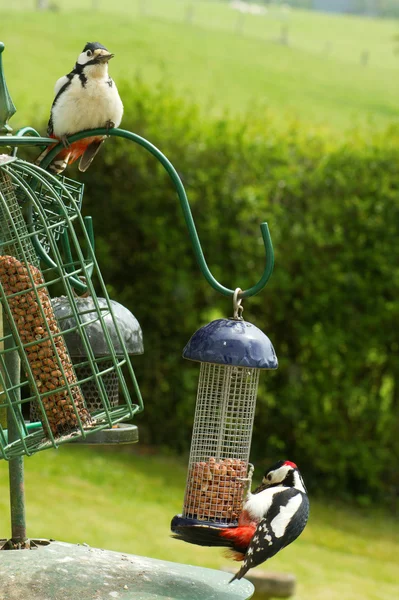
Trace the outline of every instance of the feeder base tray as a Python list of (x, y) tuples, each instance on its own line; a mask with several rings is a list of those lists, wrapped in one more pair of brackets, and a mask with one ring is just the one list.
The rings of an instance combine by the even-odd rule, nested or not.
[(98, 431), (84, 439), (80, 438), (73, 441), (74, 444), (89, 445), (93, 444), (98, 445), (116, 445), (137, 443), (139, 439), (138, 427), (135, 425), (120, 423), (109, 429), (105, 429)]
[(26, 539), (25, 541), (16, 543), (11, 539), (0, 539), (0, 550), (20, 550), (24, 549), (27, 550), (32, 549), (36, 549), (40, 545), (46, 545), (50, 544), (50, 541), (45, 539)]
[(87, 544), (75, 545), (59, 542), (53, 542), (46, 546), (41, 546), (34, 550), (17, 550), (2, 553), (0, 563), (0, 600), (20, 600), (25, 597), (31, 600), (110, 600), (114, 598), (121, 600), (153, 600), (162, 598), (167, 600), (248, 600), (254, 593), (254, 586), (245, 579), (228, 584), (232, 575), (219, 571), (131, 555), (91, 548)]

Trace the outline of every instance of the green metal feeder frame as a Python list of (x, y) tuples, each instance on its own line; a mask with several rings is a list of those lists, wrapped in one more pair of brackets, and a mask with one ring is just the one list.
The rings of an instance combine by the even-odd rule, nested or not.
[[(68, 442), (107, 443), (137, 441), (136, 427), (122, 422), (132, 419), (144, 407), (130, 359), (132, 353), (112, 302), (109, 298), (95, 255), (93, 227), (91, 217), (82, 218), (80, 211), (83, 197), (83, 185), (64, 176), (54, 176), (45, 170), (62, 146), (26, 126), (12, 135), (8, 121), (15, 111), (3, 76), (1, 59), (4, 46), (0, 41), (0, 145), (7, 153), (0, 155), (0, 297), (3, 314), (3, 329), (0, 333), (0, 457), (9, 461), (11, 509), (11, 540), (0, 540), (0, 549), (20, 549), (39, 548), (28, 561), (12, 558), (13, 552), (0, 562), (13, 575), (13, 594), (21, 598), (31, 574), (50, 565), (53, 559), (68, 563), (69, 578), (76, 583), (69, 597), (58, 576), (59, 569), (49, 569), (36, 598), (56, 598), (61, 587), (65, 597), (92, 598), (97, 588), (97, 571), (91, 579), (81, 573), (81, 561), (86, 562), (107, 578), (124, 560), (123, 577), (130, 583), (116, 589), (113, 597), (131, 598), (152, 598), (165, 597), (188, 600), (206, 597), (210, 599), (249, 599), (254, 586), (243, 580), (226, 590), (227, 575), (213, 571), (176, 565), (114, 553), (105, 562), (99, 550), (88, 554), (82, 547), (42, 540), (30, 541), (26, 533), (23, 457)], [(100, 128), (75, 134), (68, 138), (69, 143), (91, 136), (120, 137), (137, 144), (153, 155), (164, 167), (176, 189), (197, 261), (204, 277), (215, 290), (236, 300), (255, 295), (265, 286), (273, 270), (273, 249), (267, 223), (260, 224), (266, 255), (264, 273), (254, 286), (239, 293), (220, 284), (213, 276), (206, 263), (183, 185), (173, 165), (153, 144), (136, 134), (125, 130)], [(20, 146), (53, 147), (38, 167), (17, 157)], [(99, 353), (93, 352), (90, 336), (94, 325), (106, 349)], [(118, 404), (112, 400), (106, 380), (110, 373), (118, 380)], [(57, 312), (57, 299), (64, 295), (68, 308), (68, 320)], [(95, 389), (97, 404), (93, 410), (87, 408), (87, 388)], [(137, 577), (142, 575), (144, 567), (157, 572), (155, 580), (146, 576), (136, 588)], [(26, 421), (28, 405), (35, 406), (39, 421)], [(70, 344), (71, 339), (79, 340), (81, 351), (78, 358)], [(82, 311), (82, 297), (90, 296), (90, 306)]]
[[(13, 422), (18, 436), (11, 439), (0, 424), (0, 454), (7, 460), (23, 454), (30, 455), (51, 446), (55, 447), (77, 436), (85, 437), (101, 429), (108, 428), (122, 420), (131, 419), (143, 406), (127, 349), (97, 264), (93, 248), (92, 231), (82, 219), (78, 204), (63, 184), (52, 187), (53, 176), (42, 170), (16, 158), (2, 155), (0, 161), (0, 293), (5, 319), (5, 330), (0, 340), (4, 344), (0, 354), (0, 407), (8, 410), (7, 427)], [(67, 296), (75, 323), (67, 330), (61, 329), (49, 296), (60, 292)], [(85, 350), (85, 373), (78, 377), (69, 353), (65, 336), (78, 335)], [(75, 298), (75, 289), (84, 285), (90, 293), (93, 307), (88, 321), (79, 312)], [(94, 352), (89, 333), (94, 321), (101, 331), (108, 358), (107, 365)], [(117, 377), (121, 392), (119, 406), (111, 406), (104, 381), (110, 371)], [(89, 384), (96, 388), (100, 409), (91, 417), (81, 388)], [(34, 405), (43, 427), (30, 433), (24, 418), (24, 406), (28, 403)], [(7, 360), (15, 351), (19, 355), (22, 368), (21, 373), (11, 373)], [(92, 282), (93, 275), (97, 280), (103, 298), (101, 306)], [(118, 346), (117, 351), (106, 320), (111, 319)], [(84, 256), (78, 241), (79, 236), (87, 242)], [(69, 197), (69, 206), (64, 203), (59, 193), (60, 189)], [(136, 392), (137, 402), (133, 404), (129, 391), (134, 387)], [(37, 248), (42, 252), (42, 268), (37, 253)], [(45, 202), (40, 201), (45, 192)]]

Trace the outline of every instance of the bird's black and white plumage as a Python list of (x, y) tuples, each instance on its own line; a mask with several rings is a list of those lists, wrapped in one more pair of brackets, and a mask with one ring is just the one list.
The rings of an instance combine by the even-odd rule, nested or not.
[[(91, 129), (118, 127), (122, 119), (123, 111), (123, 105), (116, 86), (108, 72), (108, 62), (114, 56), (104, 46), (97, 42), (87, 42), (72, 71), (58, 80), (55, 85), (55, 96), (51, 109), (47, 132), (49, 136), (63, 142), (65, 147), (53, 160), (49, 168), (52, 172), (60, 173), (70, 164), (81, 157), (79, 169), (84, 172), (91, 163), (106, 136), (97, 136), (86, 138), (69, 145), (66, 139), (72, 134)], [(45, 150), (36, 161), (38, 165), (51, 148)]]
[(306, 489), (301, 475), (296, 465), (289, 461), (280, 461), (266, 471), (261, 484), (253, 493), (249, 493), (244, 503), (237, 527), (222, 529), (207, 525), (203, 525), (177, 528), (174, 537), (188, 542), (205, 546), (223, 546), (229, 548), (236, 560), (243, 560), (243, 565), (231, 581), (242, 578), (248, 570), (266, 561), (295, 540), (301, 533), (305, 527), (309, 514), (309, 502)]

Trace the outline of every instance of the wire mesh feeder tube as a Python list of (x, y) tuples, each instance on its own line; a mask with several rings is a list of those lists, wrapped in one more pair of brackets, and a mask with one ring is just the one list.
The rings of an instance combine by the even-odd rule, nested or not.
[[(77, 428), (79, 416), (84, 424), (88, 424), (90, 420), (80, 390), (76, 385), (76, 377), (63, 338), (55, 334), (60, 333), (52, 308), (49, 295), (41, 272), (38, 267), (38, 260), (20, 207), (18, 203), (12, 178), (8, 172), (0, 170), (0, 240), (1, 244), (0, 257), (0, 272), (1, 298), (5, 312), (15, 339), (20, 342), (18, 350), (22, 358), (26, 358), (33, 376), (41, 393), (46, 419), (39, 415), (48, 434), (47, 423), (53, 434), (68, 433)], [(56, 394), (52, 391), (65, 386), (65, 380), (69, 383), (71, 394), (65, 389)], [(5, 164), (9, 164), (8, 160), (4, 159)]]
[[(84, 425), (90, 424), (90, 417), (85, 405), (69, 355), (53, 312), (49, 295), (44, 285), (44, 281), (40, 270), (29, 264), (30, 275), (27, 266), (12, 256), (0, 256), (0, 281), (23, 347), (31, 370), (42, 396), (42, 401), (51, 432), (55, 435), (68, 433), (77, 429), (79, 417)], [(70, 385), (71, 393), (65, 388), (66, 382)], [(46, 423), (41, 415), (39, 415), (46, 429)]]
[(245, 367), (227, 366), (208, 363), (201, 364), (189, 463), (189, 467), (183, 513), (184, 517), (219, 521), (227, 524), (237, 520), (241, 508), (248, 464), (259, 376), (259, 370)]
[(206, 522), (222, 527), (236, 523), (242, 508), (243, 497), (248, 479), (248, 465), (260, 369), (277, 369), (277, 358), (272, 344), (267, 336), (255, 326), (239, 318), (215, 320), (198, 330), (192, 337), (183, 352), (183, 357), (201, 363), (196, 405), (183, 512), (172, 520), (172, 531), (181, 533), (182, 529)]

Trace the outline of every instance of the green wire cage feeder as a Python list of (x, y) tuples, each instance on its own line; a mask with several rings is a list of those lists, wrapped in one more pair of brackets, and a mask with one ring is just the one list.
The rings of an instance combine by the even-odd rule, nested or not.
[[(11, 427), (16, 434), (10, 440), (4, 426), (0, 425), (0, 451), (3, 458), (8, 459), (24, 454), (30, 454), (78, 436), (83, 437), (132, 417), (143, 407), (135, 379), (127, 348), (95, 258), (92, 230), (80, 215), (81, 188), (59, 180), (43, 170), (13, 157), (2, 155), (0, 159), (0, 293), (5, 318), (0, 353), (0, 409), (7, 410), (7, 431)], [(51, 296), (67, 297), (73, 323), (66, 329), (62, 327), (62, 320), (57, 320)], [(111, 372), (117, 378), (120, 390), (118, 406), (111, 406), (104, 381)], [(77, 336), (84, 351), (78, 362), (72, 362), (65, 336)], [(105, 347), (107, 360), (94, 354), (91, 333), (94, 324), (98, 329)], [(28, 404), (33, 406), (42, 426), (31, 432), (25, 422), (25, 408)], [(82, 388), (95, 387), (98, 403), (97, 410), (89, 412)], [(90, 293), (91, 307), (89, 311), (81, 309), (76, 292), (83, 289)], [(21, 372), (11, 374), (7, 359), (16, 352), (21, 362)], [(91, 281), (94, 276), (102, 297), (101, 304)], [(136, 389), (137, 403), (132, 402), (129, 389)], [(78, 239), (85, 240), (86, 249), (84, 255)], [(112, 338), (109, 326), (109, 320), (113, 326)]]
[[(11, 512), (11, 540), (0, 540), (0, 549), (28, 549), (36, 545), (26, 537), (23, 458), (39, 451), (68, 442), (81, 443), (133, 443), (138, 437), (124, 430), (119, 438), (113, 435), (118, 429), (134, 427), (122, 422), (129, 421), (144, 408), (130, 357), (143, 351), (142, 333), (138, 322), (130, 312), (109, 297), (95, 255), (93, 225), (90, 217), (82, 218), (83, 185), (66, 177), (47, 173), (46, 168), (63, 146), (25, 126), (12, 136), (8, 121), (15, 111), (3, 77), (1, 60), (4, 46), (0, 41), (0, 146), (5, 154), (0, 154), (0, 387), (0, 458), (9, 461)], [(0, 576), (6, 570), (19, 584), (22, 594), (32, 574), (47, 569), (37, 598), (56, 598), (60, 589), (64, 600), (94, 598), (98, 568), (100, 573), (120, 571), (121, 554), (107, 553), (107, 566), (99, 550), (87, 557), (82, 547), (39, 540), (40, 551), (21, 562), (8, 556), (0, 561)], [(214, 571), (130, 556), (123, 575), (133, 586), (133, 591), (124, 593), (122, 598), (153, 598), (163, 596), (193, 600), (198, 598), (244, 600), (251, 596), (254, 586), (242, 580), (227, 593), (224, 588), (230, 577)], [(195, 255), (202, 273), (213, 289), (233, 299), (237, 308), (243, 298), (256, 294), (265, 286), (273, 270), (273, 249), (267, 223), (260, 224), (267, 258), (264, 271), (256, 285), (243, 291), (226, 288), (214, 278), (206, 263), (183, 185), (174, 167), (158, 149), (145, 139), (129, 131), (106, 128), (80, 132), (69, 137), (70, 143), (92, 136), (120, 137), (139, 145), (155, 157), (166, 170), (177, 192)], [(211, 506), (206, 515), (199, 512), (202, 495), (196, 506), (185, 506), (181, 525), (190, 526), (192, 520), (217, 519), (223, 524), (235, 522), (240, 511), (247, 469), (258, 373), (251, 367), (271, 368), (275, 365), (239, 365), (227, 370), (225, 364), (195, 353), (185, 350), (185, 357), (203, 363), (201, 373), (218, 372), (222, 381), (234, 379), (251, 399), (252, 407), (245, 434), (245, 451), (241, 457), (239, 492), (234, 510), (215, 515)], [(215, 432), (216, 445), (196, 452), (194, 436), (190, 462), (192, 474), (198, 462), (205, 461), (234, 469), (240, 439), (233, 439), (226, 454), (230, 404), (236, 400), (232, 393), (220, 393), (218, 383), (212, 389), (217, 400), (209, 419), (223, 423), (227, 432)], [(52, 147), (39, 167), (20, 159), (17, 150), (23, 146)], [(65, 584), (65, 576), (56, 569), (48, 568), (58, 555), (63, 562), (66, 556), (73, 556), (74, 564), (68, 568), (73, 585)], [(139, 587), (136, 576), (148, 567), (160, 575)], [(93, 575), (89, 582), (83, 562), (90, 562)], [(209, 394), (199, 391), (198, 398), (207, 405)], [(227, 397), (222, 420), (220, 399)], [(243, 327), (244, 322), (238, 317), (234, 326)]]

